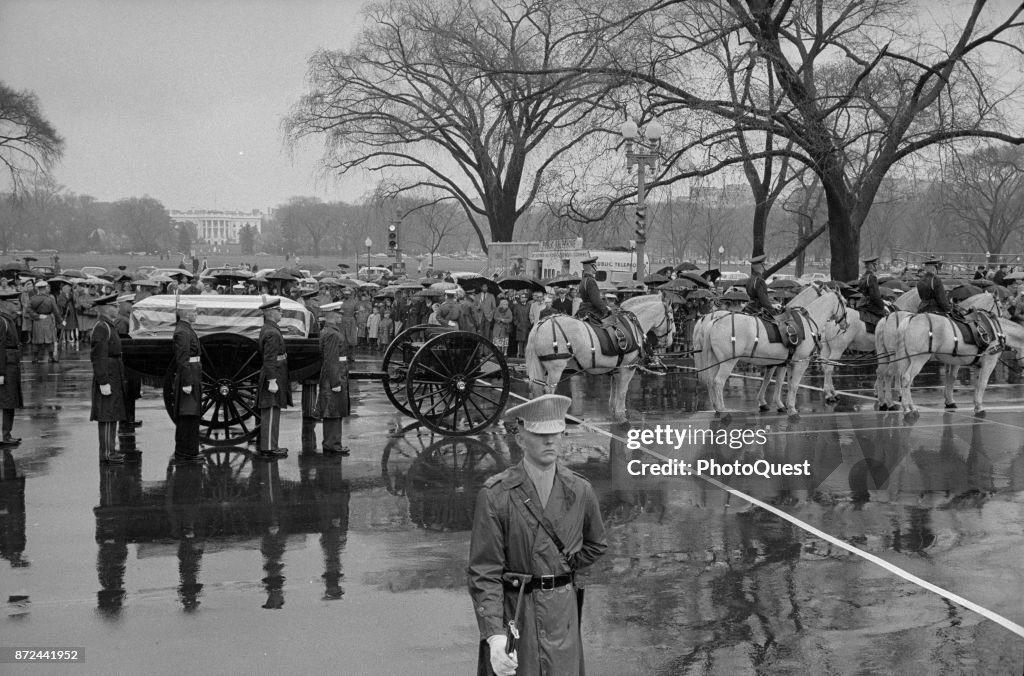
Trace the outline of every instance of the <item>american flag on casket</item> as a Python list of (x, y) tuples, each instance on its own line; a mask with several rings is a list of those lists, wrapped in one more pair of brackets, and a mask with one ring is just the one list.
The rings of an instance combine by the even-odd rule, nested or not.
[[(155, 295), (144, 299), (133, 306), (131, 314), (129, 335), (134, 338), (172, 337), (175, 326), (177, 302), (194, 304), (197, 309), (197, 318), (193, 328), (199, 336), (221, 333), (233, 333), (257, 340), (263, 323), (263, 312), (258, 308), (264, 303), (264, 297), (256, 295)], [(308, 338), (313, 316), (300, 302), (281, 297), (282, 318), (279, 326), (285, 338)]]

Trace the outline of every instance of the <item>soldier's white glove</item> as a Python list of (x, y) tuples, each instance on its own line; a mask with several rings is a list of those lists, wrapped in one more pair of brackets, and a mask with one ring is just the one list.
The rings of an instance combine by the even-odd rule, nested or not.
[(506, 654), (505, 649), (507, 640), (506, 636), (498, 634), (490, 637), (487, 640), (490, 647), (490, 661), (492, 669), (497, 676), (514, 676), (518, 664), (516, 650), (511, 655)]
[[(331, 390), (333, 392), (341, 392), (342, 388), (339, 384), (338, 386), (332, 387)], [(4, 383), (0, 382), (0, 386)]]
[(186, 395), (190, 395), (192, 392), (192, 386), (184, 386), (183, 385), (182, 390)]
[(100, 389), (101, 395), (106, 396), (110, 396), (112, 393), (111, 385), (107, 384), (105, 385), (100, 385)]
[(0, 386), (6, 385), (5, 384), (5, 376), (0, 376)]
[(278, 393), (279, 389), (276, 379), (270, 379), (268, 382), (268, 388), (269, 392), (274, 393)]

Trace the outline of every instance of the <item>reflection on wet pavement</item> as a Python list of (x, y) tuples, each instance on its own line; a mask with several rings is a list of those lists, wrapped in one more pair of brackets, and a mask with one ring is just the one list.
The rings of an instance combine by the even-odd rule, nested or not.
[[(282, 418), (282, 431), (307, 449), (280, 461), (259, 460), (249, 447), (207, 447), (203, 466), (171, 463), (173, 431), (157, 390), (147, 389), (138, 407), (144, 426), (124, 442), (141, 450), (141, 463), (109, 468), (96, 464), (95, 429), (88, 421), (88, 362), (69, 360), (25, 374), (27, 409), (19, 413), (17, 431), (26, 441), (0, 462), (0, 591), (7, 603), (2, 645), (86, 647), (79, 673), (178, 673), (182, 656), (222, 673), (304, 673), (322, 669), (361, 674), (468, 674), (475, 668), (476, 628), (464, 587), (469, 531), (476, 494), (487, 477), (518, 461), (522, 453), (501, 425), (477, 437), (455, 439), (400, 429), (410, 422), (394, 413), (377, 384), (358, 382), (345, 434), (353, 456), (343, 459), (314, 453), (317, 431), (293, 409)], [(608, 527), (611, 548), (589, 576), (584, 628), (589, 674), (1021, 673), (1024, 639), (696, 477), (630, 475), (630, 462), (657, 463), (660, 459), (626, 445), (630, 432), (666, 425), (716, 430), (766, 429), (765, 444), (643, 444), (660, 457), (683, 461), (809, 463), (811, 476), (722, 476), (718, 480), (1017, 623), (1024, 623), (1024, 576), (1019, 561), (1024, 545), (1024, 431), (1018, 402), (1024, 389), (1003, 373), (985, 395), (991, 413), (984, 421), (961, 412), (926, 411), (916, 422), (873, 410), (871, 400), (851, 395), (827, 406), (815, 389), (801, 395), (801, 417), (737, 413), (729, 422), (714, 419), (694, 378), (683, 372), (662, 378), (637, 374), (630, 391), (631, 426), (608, 423), (606, 379), (580, 376), (561, 385), (587, 424), (571, 426), (564, 462), (594, 482)], [(738, 410), (750, 409), (758, 383), (738, 377), (726, 387), (726, 401)], [(844, 392), (870, 393), (869, 373), (836, 379)], [(921, 403), (942, 404), (936, 381), (922, 380)], [(30, 668), (5, 664), (3, 673), (27, 673)]]

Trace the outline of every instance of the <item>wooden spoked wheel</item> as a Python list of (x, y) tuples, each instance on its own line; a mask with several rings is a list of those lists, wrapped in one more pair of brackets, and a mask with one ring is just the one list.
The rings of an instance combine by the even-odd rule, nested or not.
[(419, 325), (407, 329), (401, 332), (390, 342), (383, 356), (382, 367), (387, 376), (384, 382), (384, 390), (387, 397), (394, 407), (407, 416), (415, 417), (408, 402), (406, 386), (409, 364), (417, 351), (429, 338), (441, 332), (451, 331), (450, 329), (433, 325)]
[(509, 393), (509, 373), (503, 354), (489, 341), (474, 332), (452, 331), (430, 337), (410, 360), (406, 385), (406, 397), (413, 416), (430, 430), (449, 436), (462, 436), (474, 434), (493, 424), (503, 412)]

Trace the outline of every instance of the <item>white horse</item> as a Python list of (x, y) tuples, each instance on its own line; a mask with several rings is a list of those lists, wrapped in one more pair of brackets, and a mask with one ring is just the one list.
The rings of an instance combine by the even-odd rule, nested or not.
[[(614, 371), (609, 402), (613, 417), (618, 422), (626, 421), (626, 393), (640, 356), (638, 349), (619, 357), (603, 355), (593, 328), (585, 321), (563, 315), (554, 315), (539, 322), (531, 329), (525, 351), (525, 361), (528, 376), (535, 391), (542, 384), (546, 393), (553, 393), (563, 372), (573, 362), (578, 370), (599, 374)], [(627, 299), (620, 307), (635, 314), (641, 330), (641, 341), (651, 331), (663, 349), (671, 346), (675, 327), (672, 311), (663, 301), (660, 295), (645, 295)]]
[[(997, 335), (992, 345), (980, 352), (976, 346), (966, 344), (960, 328), (948, 317), (931, 313), (919, 313), (909, 317), (899, 333), (897, 359), (903, 363), (900, 380), (903, 407), (908, 414), (916, 413), (917, 409), (912, 400), (911, 387), (915, 378), (928, 361), (935, 358), (945, 365), (945, 378), (944, 399), (947, 410), (957, 408), (953, 398), (955, 379), (960, 366), (969, 365), (977, 368), (973, 399), (975, 415), (984, 415), (983, 394), (993, 370), (1004, 348), (1009, 347), (1020, 355), (1024, 349), (1024, 328), (1010, 320), (998, 318), (993, 312), (993, 321)], [(988, 294), (978, 294), (960, 304), (963, 310), (985, 306), (995, 307), (994, 298)], [(976, 299), (974, 303), (967, 302)]]
[(741, 361), (758, 365), (786, 365), (790, 387), (786, 410), (791, 415), (797, 414), (796, 393), (824, 326), (828, 323), (840, 324), (845, 318), (845, 303), (837, 291), (829, 290), (803, 307), (805, 337), (792, 351), (781, 343), (769, 343), (760, 319), (752, 315), (719, 311), (704, 317), (694, 335), (700, 340), (695, 362), (699, 377), (707, 387), (711, 402), (717, 412), (725, 412), (723, 391), (724, 385), (736, 364)]
[[(900, 378), (907, 365), (898, 354), (900, 337), (909, 319), (915, 315), (920, 303), (919, 295), (915, 287), (901, 296), (893, 303), (897, 310), (882, 318), (876, 327), (875, 340), (875, 350), (878, 363), (876, 374), (876, 395), (881, 411), (899, 411), (900, 405), (894, 400), (893, 392), (901, 387)], [(965, 311), (980, 309), (998, 314), (998, 307), (993, 295), (986, 293), (971, 296), (958, 304)]]

